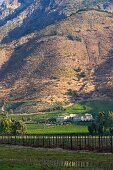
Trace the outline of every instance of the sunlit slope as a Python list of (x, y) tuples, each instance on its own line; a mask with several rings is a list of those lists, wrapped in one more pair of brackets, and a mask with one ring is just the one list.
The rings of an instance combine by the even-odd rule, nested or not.
[[(88, 11), (83, 11), (71, 16), (64, 20), (53, 25), (49, 26), (42, 30), (28, 35), (19, 39), (18, 41), (14, 41), (6, 46), (3, 45), (0, 51), (1, 56), (4, 60), (0, 60), (0, 65), (2, 66), (0, 72), (0, 98), (7, 98), (7, 100), (15, 100), (19, 101), (32, 100), (38, 101), (39, 105), (36, 107), (43, 107), (43, 105), (48, 105), (58, 101), (67, 103), (75, 101), (79, 99), (98, 98), (112, 98), (113, 84), (113, 52), (112, 54), (113, 46), (113, 15), (109, 13), (96, 11), (97, 10), (92, 10)], [(4, 52), (7, 51), (8, 55), (4, 57)]]

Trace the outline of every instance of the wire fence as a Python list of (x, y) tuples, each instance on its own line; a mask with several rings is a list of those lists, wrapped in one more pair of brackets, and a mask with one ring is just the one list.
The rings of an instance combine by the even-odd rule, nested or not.
[(21, 135), (17, 136), (7, 135), (0, 135), (0, 144), (7, 144), (11, 145), (28, 146), (35, 147), (50, 148), (61, 148), (71, 150), (85, 150), (103, 152), (113, 152), (113, 136), (111, 135), (76, 135), (72, 134), (58, 135), (53, 134), (51, 135)]

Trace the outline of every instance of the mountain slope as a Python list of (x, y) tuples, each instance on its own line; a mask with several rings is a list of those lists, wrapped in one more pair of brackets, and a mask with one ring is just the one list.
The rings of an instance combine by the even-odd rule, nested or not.
[(35, 30), (39, 30), (45, 27), (69, 16), (75, 13), (79, 10), (81, 10), (89, 8), (95, 8), (101, 10), (105, 10), (109, 12), (113, 12), (113, 2), (110, 0), (31, 0), (33, 1), (25, 0), (20, 0), (22, 1), (14, 0), (7, 0), (1, 7), (1, 15), (0, 26), (1, 24), (0, 31), (0, 39), (2, 43), (11, 41), (15, 39), (19, 38), (23, 35), (31, 33), (35, 31)]
[[(9, 100), (22, 101), (32, 100), (38, 102), (36, 107), (39, 108), (39, 104), (41, 104), (41, 108), (44, 108), (44, 106), (48, 106), (55, 102), (71, 102), (82, 98), (108, 98), (112, 99), (113, 93), (113, 25), (113, 15), (109, 13), (104, 12), (100, 12), (96, 10), (85, 11), (79, 12), (55, 24), (49, 26), (44, 29), (25, 36), (6, 45), (5, 44), (1, 46), (0, 54), (2, 57), (2, 61), (0, 60), (1, 67), (0, 74), (0, 95), (1, 99), (6, 98)], [(7, 57), (3, 54), (7, 52)]]

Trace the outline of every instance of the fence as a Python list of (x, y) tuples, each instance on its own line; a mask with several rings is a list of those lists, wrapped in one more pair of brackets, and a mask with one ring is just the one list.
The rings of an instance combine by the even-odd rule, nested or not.
[(0, 138), (0, 144), (18, 145), (23, 146), (39, 147), (48, 148), (60, 148), (74, 150), (87, 150), (92, 151), (109, 152), (113, 152), (113, 136), (109, 135), (104, 135), (100, 136), (96, 135), (95, 136), (89, 135), (75, 135), (69, 134), (67, 135), (27, 135), (15, 136), (11, 136), (1, 135)]

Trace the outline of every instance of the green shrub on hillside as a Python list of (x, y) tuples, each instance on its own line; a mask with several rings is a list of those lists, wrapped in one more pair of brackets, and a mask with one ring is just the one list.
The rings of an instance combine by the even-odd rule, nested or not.
[(81, 72), (81, 68), (79, 67), (73, 70), (78, 73), (79, 72)]
[(81, 37), (70, 34), (68, 34), (67, 37), (68, 39), (73, 41), (77, 41), (81, 42), (81, 40), (82, 42)]
[(63, 106), (61, 102), (57, 102), (53, 103), (49, 110), (52, 111), (63, 111), (64, 110)]
[(86, 77), (86, 75), (84, 71), (82, 71), (81, 73), (80, 71), (79, 77), (82, 78)]
[(74, 69), (76, 76), (78, 79), (79, 82), (81, 78), (85, 78), (86, 76), (85, 70), (84, 72), (79, 66), (78, 68)]
[(77, 90), (68, 89), (69, 90), (65, 93), (68, 95), (73, 96), (78, 96), (78, 94)]

